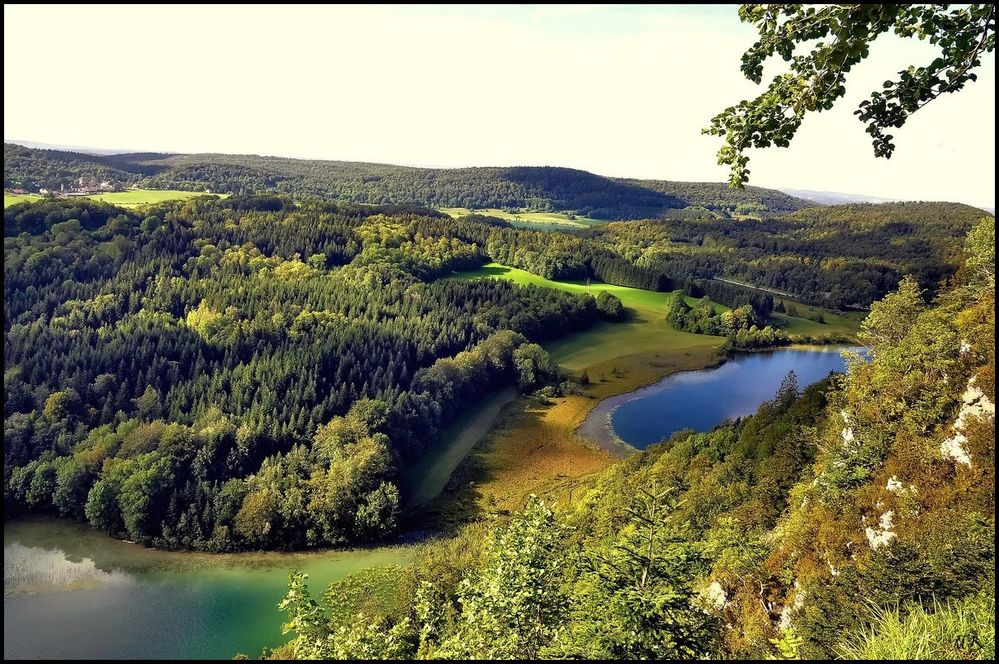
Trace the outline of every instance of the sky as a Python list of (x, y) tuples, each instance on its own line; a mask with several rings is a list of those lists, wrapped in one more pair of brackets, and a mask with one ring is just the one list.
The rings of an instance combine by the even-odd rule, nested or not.
[[(728, 171), (714, 160), (721, 140), (699, 132), (719, 110), (762, 91), (739, 72), (740, 54), (754, 42), (754, 27), (739, 22), (735, 6), (292, 6), (4, 6), (4, 138), (61, 144), (148, 151), (241, 153), (443, 167), (533, 165), (569, 166), (611, 176), (697, 181), (725, 181)], [(906, 65), (928, 63), (935, 56), (929, 45), (888, 35), (873, 44), (870, 57), (847, 77), (847, 94), (833, 110), (808, 116), (790, 148), (751, 151), (751, 184), (918, 200), (946, 200), (995, 207), (995, 59), (985, 56), (977, 82), (926, 106), (895, 134), (897, 149), (892, 160), (875, 159), (864, 125), (852, 115), (860, 101)], [(766, 70), (764, 82), (781, 70), (778, 61)]]

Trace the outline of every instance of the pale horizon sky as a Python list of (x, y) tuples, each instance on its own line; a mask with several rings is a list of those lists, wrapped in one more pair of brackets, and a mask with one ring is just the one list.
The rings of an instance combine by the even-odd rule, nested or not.
[[(718, 111), (763, 91), (739, 72), (740, 54), (755, 41), (753, 27), (739, 23), (736, 6), (298, 6), (4, 6), (4, 139), (143, 151), (236, 153), (442, 167), (537, 165), (570, 166), (609, 176), (695, 181), (725, 181), (728, 171), (714, 162), (720, 140), (700, 133)], [(892, 160), (875, 159), (863, 124), (851, 114), (871, 91), (908, 64), (926, 64), (936, 56), (929, 45), (886, 35), (872, 45), (871, 56), (847, 78), (847, 95), (833, 110), (808, 117), (789, 148), (752, 152), (750, 184), (916, 200), (952, 200), (985, 207), (995, 206), (995, 59), (986, 54), (977, 82), (929, 104), (895, 132), (897, 148)], [(781, 69), (777, 62), (765, 71), (764, 84)]]

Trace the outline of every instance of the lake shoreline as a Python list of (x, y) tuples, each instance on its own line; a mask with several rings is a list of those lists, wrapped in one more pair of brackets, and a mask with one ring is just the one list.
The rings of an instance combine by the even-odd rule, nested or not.
[[(679, 368), (637, 386), (628, 391), (603, 397), (589, 410), (584, 418), (575, 429), (574, 433), (585, 444), (605, 452), (619, 459), (623, 459), (641, 451), (623, 440), (614, 433), (610, 420), (614, 410), (629, 399), (622, 399), (640, 391), (658, 384), (667, 379), (686, 372), (703, 371), (720, 367), (732, 358), (720, 348), (713, 358), (701, 366)], [(608, 412), (602, 427), (598, 426), (599, 421), (595, 421), (589, 428), (588, 426), (595, 412), (605, 404), (620, 399)]]
[[(773, 356), (788, 352), (826, 354), (834, 353), (838, 356), (855, 346), (810, 344), (794, 344), (788, 346), (723, 353), (719, 353), (715, 361), (704, 366), (680, 369), (629, 391), (609, 396), (599, 401), (588, 413), (586, 417), (576, 430), (576, 434), (588, 444), (613, 454), (617, 450), (628, 451), (623, 456), (627, 456), (656, 442), (661, 442), (677, 431), (687, 427), (683, 427), (664, 433), (659, 440), (647, 442), (643, 445), (630, 443), (615, 429), (613, 418), (620, 407), (635, 401), (655, 397), (672, 388), (681, 386), (676, 382), (678, 375), (703, 373), (707, 376), (733, 362), (742, 359), (764, 356)], [(734, 417), (729, 416), (720, 419), (706, 430)], [(795, 370), (795, 366), (789, 366), (787, 370)], [(753, 410), (759, 405), (754, 403)]]

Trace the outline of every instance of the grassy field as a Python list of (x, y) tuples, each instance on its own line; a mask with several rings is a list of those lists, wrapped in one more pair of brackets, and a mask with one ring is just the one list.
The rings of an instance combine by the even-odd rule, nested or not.
[(705, 346), (700, 348), (678, 349), (661, 348), (658, 352), (623, 355), (585, 368), (592, 377), (606, 372), (606, 377), (596, 379), (583, 389), (584, 394), (559, 397), (545, 401), (532, 396), (523, 396), (506, 405), (490, 430), (480, 439), (473, 452), (455, 472), (446, 490), (434, 501), (427, 504), (426, 512), (420, 516), (426, 525), (454, 525), (520, 509), (529, 495), (534, 494), (563, 505), (569, 503), (591, 486), (592, 479), (602, 470), (633, 450), (624, 448), (607, 451), (594, 448), (575, 433), (592, 408), (603, 398), (631, 391), (677, 371), (702, 368), (718, 362), (719, 357), (714, 347)]
[(137, 207), (142, 205), (162, 202), (170, 200), (184, 200), (195, 197), (205, 195), (203, 192), (196, 192), (173, 190), (155, 190), (132, 189), (122, 192), (111, 192), (88, 197), (90, 198), (125, 207)]
[[(676, 331), (664, 321), (667, 293), (607, 284), (549, 280), (529, 272), (495, 263), (490, 263), (477, 270), (455, 274), (457, 278), (467, 279), (485, 277), (510, 279), (521, 285), (530, 284), (577, 293), (588, 292), (595, 296), (604, 290), (618, 297), (629, 311), (630, 317), (626, 323), (599, 323), (586, 331), (572, 334), (548, 345), (548, 350), (559, 363), (568, 369), (575, 370), (619, 354), (622, 347), (630, 349), (635, 353), (655, 351), (667, 347), (673, 350), (719, 344), (721, 338)], [(862, 312), (834, 312), (783, 298), (774, 299), (796, 308), (799, 316), (776, 313), (772, 315), (787, 332), (816, 338), (854, 336), (866, 314)], [(716, 312), (726, 311), (728, 307), (715, 303)], [(687, 303), (693, 305), (697, 299), (686, 297)], [(824, 323), (814, 320), (821, 315)]]
[(497, 217), (509, 221), (515, 226), (526, 228), (555, 230), (576, 229), (586, 228), (607, 222), (583, 216), (571, 218), (568, 214), (559, 212), (536, 212), (522, 211), (515, 214), (502, 209), (494, 208), (473, 209), (465, 208), (440, 208), (440, 211), (455, 218), (472, 214), (481, 214)]
[[(130, 189), (122, 192), (111, 192), (82, 197), (105, 202), (124, 207), (138, 207), (142, 205), (157, 203), (172, 200), (183, 200), (203, 195), (203, 192), (197, 192), (173, 190), (160, 190)], [(4, 191), (4, 207), (25, 201), (40, 200), (41, 196), (34, 194), (10, 194)]]
[[(475, 271), (456, 273), (456, 278), (469, 279), (486, 277), (510, 279), (521, 285), (530, 284), (577, 293), (588, 292), (595, 296), (604, 290), (618, 297), (627, 310), (629, 319), (621, 323), (599, 322), (587, 330), (571, 334), (545, 346), (562, 367), (575, 373), (593, 367), (606, 372), (614, 368), (614, 361), (636, 355), (645, 357), (668, 351), (672, 353), (708, 348), (715, 349), (723, 343), (723, 338), (692, 334), (675, 330), (665, 320), (666, 293), (600, 283), (586, 283), (549, 280), (522, 270), (491, 263)], [(726, 308), (716, 305), (720, 311)]]
[(759, 288), (736, 280), (719, 278), (718, 281), (739, 285), (773, 294), (775, 306), (779, 301), (785, 308), (790, 307), (796, 308), (797, 317), (774, 312), (773, 316), (781, 327), (792, 334), (806, 335), (816, 339), (827, 337), (841, 338), (855, 336), (859, 329), (860, 324), (866, 316), (866, 312), (835, 312), (819, 307), (802, 303), (787, 297), (785, 293), (771, 289)]
[(42, 196), (35, 194), (14, 194), (4, 191), (4, 206), (5, 208), (18, 203), (29, 201), (40, 200)]
[[(785, 307), (792, 306), (797, 309), (798, 317), (777, 313), (772, 314), (781, 324), (784, 329), (792, 334), (802, 334), (817, 338), (828, 336), (841, 337), (846, 336), (853, 337), (858, 333), (860, 324), (866, 316), (866, 312), (834, 312), (784, 298), (775, 298), (775, 304), (782, 301)], [(821, 317), (823, 323), (814, 320)]]
[(583, 396), (570, 396), (545, 403), (530, 397), (523, 397), (508, 408), (497, 425), (482, 442), (471, 461), (470, 476), (464, 486), (463, 504), (474, 503), (480, 511), (488, 512), (516, 510), (520, 508), (528, 495), (533, 494), (564, 503), (572, 500), (574, 491), (584, 479), (615, 462), (614, 456), (585, 445), (573, 433), (597, 401)]

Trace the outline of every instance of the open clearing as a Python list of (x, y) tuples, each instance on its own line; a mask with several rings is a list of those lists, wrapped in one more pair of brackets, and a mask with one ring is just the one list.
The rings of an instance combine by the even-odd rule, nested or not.
[[(802, 334), (818, 339), (825, 337), (854, 337), (859, 330), (860, 324), (866, 316), (866, 312), (834, 312), (784, 298), (775, 298), (775, 302), (782, 301), (785, 307), (794, 307), (800, 315), (796, 317), (774, 312), (772, 316), (779, 321), (784, 329), (793, 334)], [(816, 318), (821, 318), (822, 322), (817, 322)]]
[(142, 205), (162, 202), (172, 200), (184, 200), (200, 196), (207, 195), (203, 192), (198, 192), (174, 190), (157, 190), (132, 189), (122, 192), (112, 192), (90, 196), (89, 198), (125, 207), (136, 207)]
[(453, 207), (449, 208), (438, 208), (442, 212), (456, 218), (472, 214), (480, 214), (500, 218), (510, 222), (515, 226), (524, 228), (565, 230), (580, 229), (602, 224), (608, 222), (583, 216), (577, 216), (561, 212), (535, 212), (523, 210), (515, 213), (503, 209), (495, 208), (469, 209), (468, 208)]
[[(64, 197), (65, 199), (82, 198), (97, 200), (124, 207), (138, 207), (142, 205), (158, 203), (173, 200), (184, 200), (200, 196), (207, 195), (203, 192), (172, 190), (129, 189), (121, 192), (113, 192), (75, 197)], [(42, 200), (42, 196), (35, 194), (11, 194), (4, 191), (4, 204), (5, 208), (20, 202)]]
[[(615, 323), (600, 321), (587, 330), (577, 332), (545, 345), (555, 360), (564, 368), (574, 373), (628, 356), (721, 347), (724, 340), (720, 337), (693, 334), (673, 329), (665, 320), (666, 293), (600, 283), (587, 283), (549, 280), (525, 271), (492, 262), (475, 271), (456, 273), (455, 278), (472, 279), (485, 277), (510, 279), (521, 285), (529, 284), (577, 293), (587, 292), (595, 296), (603, 290), (618, 297), (629, 313), (626, 322)], [(719, 311), (726, 308), (716, 305)], [(591, 373), (591, 380), (598, 378)]]
[(38, 200), (41, 200), (43, 197), (37, 194), (15, 194), (4, 191), (4, 207), (6, 208), (12, 205), (19, 203)]

